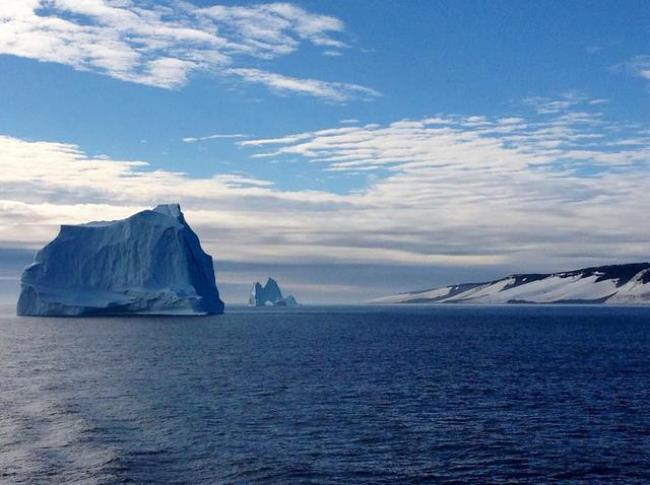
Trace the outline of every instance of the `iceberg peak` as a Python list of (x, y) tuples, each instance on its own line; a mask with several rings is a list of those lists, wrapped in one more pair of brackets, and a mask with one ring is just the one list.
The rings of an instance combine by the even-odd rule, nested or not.
[(184, 217), (180, 207), (180, 204), (176, 203), (169, 204), (160, 204), (156, 206), (153, 210), (153, 212), (157, 212), (178, 219), (184, 219)]
[(297, 305), (296, 299), (290, 295), (284, 297), (277, 281), (270, 277), (269, 277), (263, 287), (258, 281), (254, 284), (249, 297), (249, 305), (254, 306), (293, 306)]

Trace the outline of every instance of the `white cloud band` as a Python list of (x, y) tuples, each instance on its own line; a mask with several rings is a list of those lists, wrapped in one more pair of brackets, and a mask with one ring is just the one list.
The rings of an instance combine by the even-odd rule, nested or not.
[(242, 7), (218, 5), (202, 8), (185, 1), (135, 2), (128, 0), (0, 0), (0, 53), (67, 65), (79, 70), (92, 71), (126, 81), (163, 88), (175, 88), (186, 84), (191, 73), (201, 71), (250, 80), (254, 77), (276, 91), (295, 92), (333, 100), (348, 99), (354, 95), (364, 97), (375, 92), (367, 88), (351, 84), (285, 77), (275, 73), (265, 73), (266, 81), (236, 65), (246, 59), (272, 59), (292, 53), (306, 42), (328, 50), (347, 48), (347, 44), (335, 37), (344, 31), (344, 24), (336, 17), (314, 14), (288, 3), (260, 4)]

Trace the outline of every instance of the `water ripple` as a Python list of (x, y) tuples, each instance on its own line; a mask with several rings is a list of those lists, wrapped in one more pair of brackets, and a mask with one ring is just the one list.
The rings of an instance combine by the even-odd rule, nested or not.
[(506, 307), (508, 308), (444, 307), (440, 308), (303, 308), (292, 311), (240, 311), (214, 318), (31, 319), (0, 315), (0, 483), (213, 483), (217, 482), (324, 483), (535, 483), (552, 481), (578, 483), (647, 483), (650, 476), (650, 308)]

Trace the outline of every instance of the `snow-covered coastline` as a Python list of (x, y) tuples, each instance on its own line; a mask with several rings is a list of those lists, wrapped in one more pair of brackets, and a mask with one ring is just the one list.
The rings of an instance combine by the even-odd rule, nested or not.
[(371, 303), (380, 304), (420, 303), (425, 304), (452, 303), (491, 304), (511, 304), (515, 303), (550, 304), (650, 304), (650, 262), (586, 268), (574, 271), (548, 274), (517, 274), (489, 282), (453, 285), (425, 290), (397, 294), (373, 300)]

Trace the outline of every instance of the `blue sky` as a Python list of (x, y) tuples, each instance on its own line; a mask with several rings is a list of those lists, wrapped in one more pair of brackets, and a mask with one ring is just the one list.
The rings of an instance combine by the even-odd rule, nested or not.
[(599, 2), (376, 1), (264, 3), (101, 0), (6, 0), (0, 3), (0, 248), (0, 286), (14, 290), (21, 264), (53, 236), (59, 223), (120, 216), (162, 202), (179, 201), (217, 263), (218, 279), (228, 300), (245, 301), (249, 283), (270, 273), (306, 301), (357, 301), (387, 293), (471, 279), (492, 278), (509, 271), (553, 271), (585, 265), (648, 259), (647, 231), (640, 225), (648, 200), (650, 93), (650, 5), (645, 1)]

